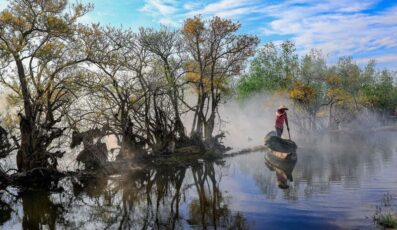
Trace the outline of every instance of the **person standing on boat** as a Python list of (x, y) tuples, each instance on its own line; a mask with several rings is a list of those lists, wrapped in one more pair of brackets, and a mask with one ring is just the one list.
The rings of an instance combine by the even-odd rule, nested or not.
[(275, 123), (276, 133), (278, 137), (281, 137), (283, 132), (284, 122), (285, 122), (289, 133), (288, 117), (287, 116), (286, 110), (288, 110), (289, 109), (285, 106), (283, 105), (279, 107), (276, 113), (276, 121)]

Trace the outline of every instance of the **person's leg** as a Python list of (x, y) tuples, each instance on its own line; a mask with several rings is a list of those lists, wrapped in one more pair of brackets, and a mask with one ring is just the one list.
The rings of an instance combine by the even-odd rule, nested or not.
[(278, 137), (281, 137), (283, 132), (283, 129), (281, 128), (277, 128), (276, 126), (276, 133)]

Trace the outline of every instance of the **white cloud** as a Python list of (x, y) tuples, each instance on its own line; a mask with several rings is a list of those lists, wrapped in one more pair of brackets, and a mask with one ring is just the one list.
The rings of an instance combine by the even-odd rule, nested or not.
[(173, 20), (173, 18), (177, 12), (178, 10), (177, 3), (179, 3), (175, 0), (146, 0), (144, 6), (139, 10), (142, 12), (150, 15), (154, 18), (157, 18), (159, 23), (167, 25), (171, 25), (175, 24), (175, 20)]
[[(272, 36), (281, 36), (286, 37), (295, 42), (299, 52), (303, 54), (313, 48), (321, 49), (332, 58), (348, 55), (364, 57), (367, 52), (391, 49), (397, 49), (397, 6), (381, 10), (373, 11), (381, 0), (289, 0), (273, 3), (262, 0), (217, 0), (206, 4), (202, 1), (162, 0), (146, 0), (145, 6), (140, 10), (151, 15), (158, 21), (162, 23), (176, 26), (186, 18), (199, 14), (209, 17), (214, 15), (241, 21), (243, 25), (257, 30), (262, 33), (263, 37)], [(379, 62), (384, 62), (392, 59), (380, 58)], [(372, 10), (370, 14), (368, 10)]]
[(251, 7), (247, 6), (249, 7), (244, 7), (236, 8), (228, 10), (220, 11), (215, 14), (217, 16), (227, 18), (236, 18), (236, 17), (245, 15), (253, 11), (256, 8)]
[(185, 3), (183, 6), (184, 9), (187, 10), (193, 10), (201, 5), (199, 4), (201, 3), (195, 2), (187, 2), (189, 3)]
[(146, 0), (144, 6), (140, 10), (140, 11), (150, 15), (162, 24), (167, 23), (175, 26), (178, 22), (182, 22), (186, 17), (192, 17), (196, 15), (210, 16), (214, 15), (227, 18), (234, 18), (243, 16), (257, 10), (260, 0), (220, 0), (216, 2), (208, 4), (191, 0), (192, 1), (172, 0)]
[(380, 55), (372, 56), (364, 58), (357, 58), (356, 61), (359, 64), (365, 64), (369, 62), (371, 60), (376, 60), (376, 62), (381, 63), (386, 63), (397, 62), (397, 54), (387, 54), (383, 55)]
[(265, 35), (289, 35), (303, 53), (312, 48), (318, 48), (324, 50), (324, 52), (336, 55), (352, 55), (383, 48), (393, 48), (397, 47), (397, 37), (393, 36), (397, 31), (397, 7), (389, 10), (371, 15), (363, 13), (364, 10), (369, 9), (377, 1), (362, 1), (355, 0), (351, 1), (331, 1), (307, 5), (295, 5), (288, 2), (263, 9), (263, 12), (272, 17), (272, 21), (263, 26), (262, 30)]
[(167, 15), (172, 14), (176, 12), (177, 8), (172, 5), (175, 4), (175, 1), (171, 0), (147, 0), (144, 6), (141, 10), (143, 12), (149, 13), (150, 14), (154, 14)]
[(207, 14), (222, 16), (222, 14), (225, 18), (226, 16), (230, 17), (247, 14), (251, 12), (257, 8), (253, 6), (259, 2), (256, 0), (220, 0), (220, 1), (212, 3), (207, 5), (201, 9), (189, 12), (189, 15), (194, 15), (198, 14), (205, 15), (209, 15)]
[(172, 19), (173, 18), (166, 17), (161, 18), (159, 19), (159, 23), (163, 25), (176, 26), (174, 27), (178, 26), (178, 22)]

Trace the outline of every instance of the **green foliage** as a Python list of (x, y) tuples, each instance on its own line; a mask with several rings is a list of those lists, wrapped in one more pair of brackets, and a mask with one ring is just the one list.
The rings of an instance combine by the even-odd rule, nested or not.
[(354, 114), (364, 108), (379, 112), (388, 113), (392, 114), (396, 111), (397, 105), (397, 86), (394, 78), (396, 73), (386, 70), (380, 71), (376, 69), (376, 63), (372, 60), (363, 68), (354, 62), (353, 57), (341, 57), (335, 65), (327, 66), (325, 58), (320, 50), (313, 50), (299, 59), (295, 51), (295, 47), (293, 43), (287, 41), (277, 47), (272, 43), (268, 43), (260, 50), (251, 62), (249, 73), (242, 76), (238, 82), (236, 89), (240, 98), (245, 98), (255, 93), (265, 91), (270, 92), (283, 91), (287, 91), (295, 105), (312, 117), (311, 120), (315, 120), (316, 116), (325, 106), (329, 106), (329, 116), (338, 120), (343, 119), (337, 114), (342, 110), (349, 110), (351, 119)]
[(370, 81), (364, 85), (362, 89), (366, 102), (373, 108), (378, 110), (393, 111), (397, 108), (397, 86), (395, 85), (393, 77), (391, 72), (387, 70), (382, 71), (375, 74), (374, 78), (368, 80)]
[(312, 50), (309, 54), (305, 55), (300, 64), (300, 70), (298, 75), (290, 91), (290, 97), (294, 102), (302, 107), (311, 114), (317, 113), (321, 106), (326, 100), (326, 86), (325, 82), (327, 74), (327, 67), (325, 61), (321, 52), (317, 50)]
[(249, 96), (256, 92), (267, 91), (273, 91), (286, 89), (292, 85), (292, 81), (296, 76), (298, 68), (298, 57), (295, 53), (295, 45), (291, 42), (287, 41), (281, 44), (281, 48), (277, 48), (272, 42), (268, 43), (259, 51), (252, 61), (249, 74), (242, 77), (237, 84), (237, 90), (240, 97), (244, 98)]

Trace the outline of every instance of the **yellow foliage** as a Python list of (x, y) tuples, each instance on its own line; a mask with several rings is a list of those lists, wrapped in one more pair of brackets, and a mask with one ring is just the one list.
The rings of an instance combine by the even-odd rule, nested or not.
[(130, 103), (135, 104), (133, 103), (137, 102), (138, 98), (134, 95), (131, 95), (129, 98)]
[(39, 57), (50, 57), (58, 51), (63, 49), (64, 45), (63, 43), (57, 42), (47, 42), (47, 43), (43, 45), (40, 49), (41, 50), (38, 50), (36, 55)]
[(182, 32), (186, 35), (190, 37), (193, 37), (199, 35), (204, 29), (204, 22), (200, 19), (202, 18), (195, 16), (197, 17), (187, 19), (184, 24), (183, 27)]
[(332, 98), (340, 102), (345, 102), (349, 103), (353, 101), (353, 99), (351, 95), (349, 93), (342, 89), (338, 88), (331, 88), (326, 92), (326, 96), (330, 98)]
[(365, 95), (360, 94), (356, 99), (356, 101), (357, 101), (361, 104), (368, 107), (373, 106), (379, 106), (380, 102), (380, 99), (377, 97), (373, 97)]
[[(203, 85), (204, 87), (204, 92), (209, 92), (211, 89), (211, 77), (206, 75), (201, 76), (200, 74), (200, 70), (197, 63), (191, 60), (192, 61), (188, 61), (185, 68), (187, 73), (186, 74), (185, 79), (190, 82), (195, 84), (199, 83)], [(228, 90), (227, 83), (227, 79), (219, 76), (215, 76), (212, 80), (212, 84), (214, 88), (218, 89), (223, 92), (225, 92)]]
[(302, 103), (306, 104), (311, 102), (316, 96), (316, 90), (312, 87), (308, 85), (303, 85), (302, 83), (298, 82), (296, 82), (293, 87), (291, 91), (290, 92), (290, 98), (300, 103)]
[(326, 96), (332, 98), (337, 98), (344, 94), (344, 91), (342, 89), (338, 88), (333, 88), (335, 89), (330, 89), (326, 92)]
[(20, 97), (18, 95), (10, 94), (8, 96), (7, 94), (6, 101), (7, 99), (7, 104), (12, 107), (15, 106), (19, 105), (22, 101)]
[(0, 21), (2, 21), (4, 23), (9, 23), (14, 22), (12, 21), (16, 19), (15, 18), (12, 14), (12, 13), (7, 10), (5, 10), (1, 12), (0, 15)]
[(319, 112), (315, 115), (319, 118), (324, 118), (328, 116), (328, 113), (325, 111), (321, 111)]
[(198, 65), (193, 61), (188, 61), (186, 64), (186, 72), (187, 70), (186, 79), (187, 81), (196, 82), (200, 81), (200, 77), (199, 70), (200, 72)]
[(79, 4), (74, 7), (74, 12), (76, 16), (80, 16), (84, 14), (84, 10), (85, 10), (84, 6), (81, 4)]
[(339, 86), (341, 84), (342, 80), (343, 79), (339, 78), (341, 77), (335, 74), (332, 74), (328, 76), (326, 80), (327, 80), (327, 82), (330, 86), (335, 87)]
[(6, 114), (2, 117), (2, 126), (7, 129), (9, 129), (9, 130), (18, 125), (19, 121), (18, 123), (17, 116), (13, 115), (12, 115), (9, 113), (8, 113)]
[(57, 17), (53, 16), (48, 16), (47, 21), (47, 23), (50, 29), (51, 29), (51, 33), (54, 35), (59, 35), (63, 33), (67, 33), (69, 31), (69, 27), (68, 26), (65, 22), (65, 21)]
[(25, 25), (24, 21), (20, 18), (14, 16), (10, 11), (6, 10), (5, 10), (0, 13), (0, 23), (3, 24), (8, 24), (19, 27), (24, 27)]

